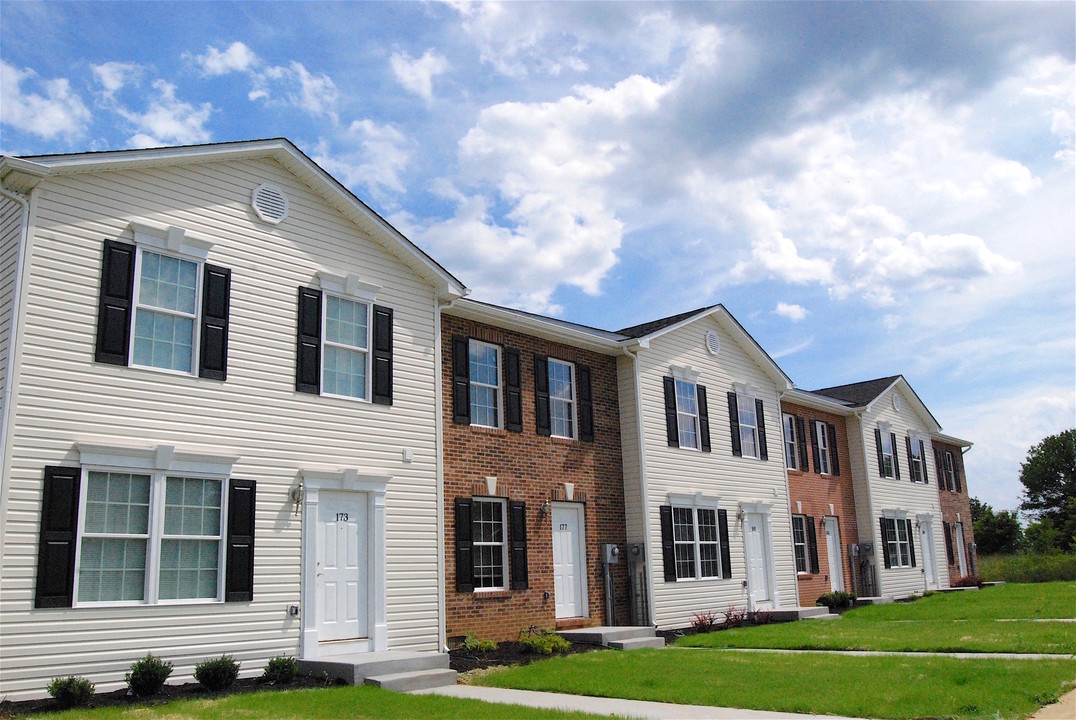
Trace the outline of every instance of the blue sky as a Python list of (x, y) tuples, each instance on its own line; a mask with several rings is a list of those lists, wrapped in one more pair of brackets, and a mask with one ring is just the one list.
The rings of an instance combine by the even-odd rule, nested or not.
[(1031, 443), (1076, 424), (1076, 64), (1076, 5), (1065, 3), (218, 3), (0, 3), (0, 152), (19, 156), (286, 136), (468, 285), (476, 297), (611, 330), (721, 301), (803, 389), (810, 389), (903, 373), (949, 433), (977, 443), (966, 458), (972, 494), (1002, 509), (1019, 504), (1018, 467)]

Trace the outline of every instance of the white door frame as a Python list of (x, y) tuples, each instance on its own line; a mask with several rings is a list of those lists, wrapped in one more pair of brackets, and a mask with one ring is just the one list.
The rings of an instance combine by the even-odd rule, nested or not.
[[(742, 546), (744, 554), (745, 585), (747, 589), (748, 610), (753, 611), (760, 609), (777, 609), (782, 607), (779, 595), (773, 549), (772, 526), (771, 519), (772, 515), (770, 504), (763, 502), (740, 502), (738, 517), (741, 527)], [(756, 608), (752, 595), (752, 590), (750, 586), (747, 547), (747, 530), (746, 517), (750, 514), (759, 514), (762, 525), (762, 550), (770, 592), (770, 599), (767, 604), (772, 607)]]
[[(583, 503), (569, 502), (553, 502), (550, 514), (551, 529), (555, 511), (572, 511), (576, 516), (579, 532), (575, 549), (576, 556), (575, 561), (577, 570), (580, 611), (579, 615), (566, 617), (589, 617), (589, 602), (587, 578), (586, 543), (585, 516)], [(556, 594), (554, 586), (554, 606), (556, 614)], [(558, 615), (557, 619), (561, 619)]]
[(940, 588), (938, 564), (932, 522), (932, 516), (928, 514), (919, 514), (916, 519), (919, 530), (920, 546), (923, 559), (923, 571), (926, 590), (936, 590)]
[[(367, 651), (387, 651), (385, 532), (385, 494), (391, 476), (361, 475), (354, 468), (340, 471), (303, 470), (300, 475), (303, 488), (302, 504), (301, 597), (301, 624), (300, 655), (302, 659), (315, 659), (328, 655)], [(361, 493), (367, 497), (367, 528), (365, 540), (368, 583), (366, 590), (367, 618), (366, 639), (351, 643), (341, 642), (319, 645), (316, 588), (317, 527), (320, 490)]]
[(956, 536), (955, 540), (959, 569), (961, 577), (968, 576), (968, 569), (966, 549), (963, 532), (963, 522), (958, 522), (954, 524), (954, 533)]
[(843, 555), (841, 546), (838, 516), (829, 515), (823, 517), (827, 547), (827, 556), (830, 574), (831, 591), (835, 592), (844, 591), (845, 587), (843, 571)]

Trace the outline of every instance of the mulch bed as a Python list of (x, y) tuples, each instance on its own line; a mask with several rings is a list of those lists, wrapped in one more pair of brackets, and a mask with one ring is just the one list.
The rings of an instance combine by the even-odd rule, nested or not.
[[(529, 651), (517, 642), (501, 642), (495, 651), (473, 651), (462, 648), (458, 648), (449, 652), (451, 669), (461, 673), (501, 666), (523, 665), (550, 657)], [(599, 646), (576, 643), (572, 643), (570, 649), (563, 653), (557, 654), (574, 654), (603, 649)]]

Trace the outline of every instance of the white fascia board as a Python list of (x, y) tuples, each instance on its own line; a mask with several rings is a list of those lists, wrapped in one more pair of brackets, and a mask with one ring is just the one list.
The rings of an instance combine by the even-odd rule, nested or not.
[(936, 432), (931, 434), (932, 438), (937, 440), (940, 442), (957, 446), (963, 449), (970, 449), (974, 444), (970, 441)]
[(792, 388), (781, 393), (781, 400), (822, 411), (845, 416), (850, 416), (854, 414), (854, 410), (839, 401), (796, 388)]
[(518, 313), (508, 309), (464, 300), (455, 303), (443, 310), (444, 314), (471, 320), (522, 333), (528, 335), (608, 355), (621, 355), (623, 346), (619, 340), (602, 336), (582, 329), (574, 329), (553, 321), (549, 321), (527, 314)]
[(928, 427), (928, 433), (933, 435), (941, 430), (941, 426), (933, 415), (912, 388), (903, 375), (897, 377), (889, 387), (863, 408), (863, 412), (869, 412), (881, 399), (891, 397), (893, 392), (901, 392), (905, 399), (911, 403), (920, 417)]

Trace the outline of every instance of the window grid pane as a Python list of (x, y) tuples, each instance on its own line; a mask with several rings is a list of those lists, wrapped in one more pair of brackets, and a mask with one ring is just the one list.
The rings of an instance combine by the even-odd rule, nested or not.
[(693, 512), (692, 508), (683, 508), (673, 507), (673, 532), (676, 574), (677, 578), (696, 578), (695, 555), (695, 532)]
[(191, 373), (193, 366), (193, 345), (195, 320), (197, 315), (198, 263), (141, 250), (138, 301), (136, 306), (133, 339), (133, 364)]
[(161, 544), (161, 564), (159, 576), (159, 596), (161, 600), (204, 598), (213, 599), (218, 598), (219, 560), (221, 537), (221, 516), (222, 482), (218, 480), (186, 477), (168, 477), (165, 482), (164, 537)]
[(343, 348), (326, 344), (324, 356), (323, 389), (325, 393), (363, 399), (366, 395), (366, 352)]
[(796, 571), (804, 573), (808, 572), (807, 552), (807, 542), (805, 524), (805, 518), (795, 514), (792, 518), (792, 523)]
[(572, 365), (549, 358), (548, 367), (550, 398), (551, 434), (557, 437), (574, 438), (574, 396), (572, 384)]
[(678, 439), (680, 448), (698, 448), (698, 411), (696, 389), (696, 384), (676, 379), (675, 385), (677, 412)]
[(504, 588), (506, 538), (504, 526), (504, 504), (499, 501), (486, 501), (474, 500), (472, 507), (473, 569), (474, 588)]
[(718, 531), (716, 511), (712, 509), (700, 509), (696, 509), (698, 530), (700, 566), (700, 577), (716, 577), (720, 575)]
[(82, 602), (139, 601), (144, 599), (146, 555), (147, 541), (143, 539), (127, 539), (83, 537), (80, 560), (78, 601)]
[(469, 344), (469, 363), (471, 420), (471, 424), (492, 427), (500, 427), (500, 415), (499, 411), (500, 387), (499, 349), (495, 346), (472, 341)]
[(830, 463), (827, 428), (825, 424), (821, 422), (816, 422), (816, 434), (818, 438), (819, 470), (820, 474), (830, 474)]
[(798, 454), (798, 445), (794, 417), (790, 415), (784, 415), (783, 420), (786, 462), (788, 468), (793, 469), (799, 469)]

